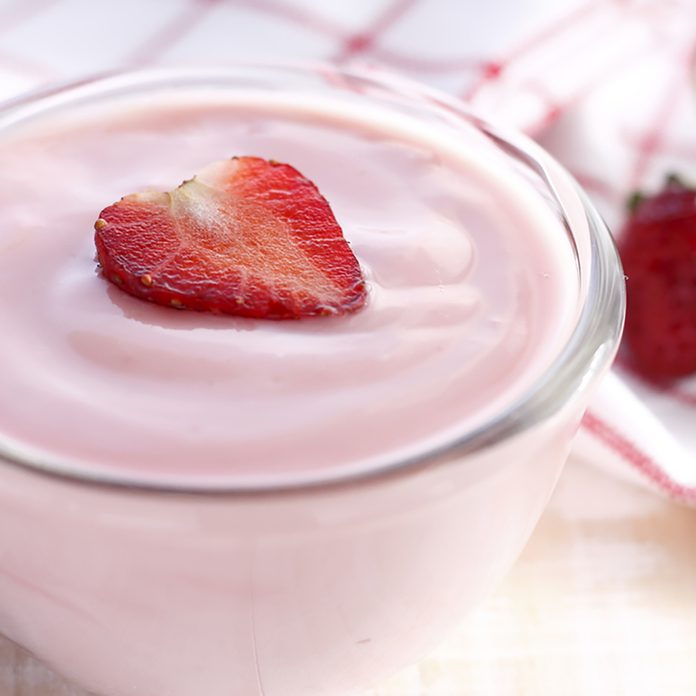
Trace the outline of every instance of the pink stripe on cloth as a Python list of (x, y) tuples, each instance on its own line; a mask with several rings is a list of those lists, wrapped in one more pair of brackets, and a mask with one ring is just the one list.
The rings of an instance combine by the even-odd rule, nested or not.
[(576, 30), (578, 23), (604, 5), (607, 0), (591, 0), (543, 26), (535, 32), (525, 37), (510, 50), (505, 56), (490, 64), (489, 69), (471, 86), (461, 96), (467, 100), (473, 100), (484, 86), (488, 86), (497, 81), (509, 66), (515, 61), (529, 53), (543, 49), (545, 43), (551, 39), (555, 41), (565, 33)]
[(368, 28), (349, 37), (345, 42), (335, 60), (340, 63), (345, 61), (369, 50), (386, 30), (417, 4), (421, 0), (393, 0), (383, 12), (372, 22)]
[(427, 73), (438, 75), (462, 72), (466, 74), (472, 72), (485, 74), (498, 72), (499, 68), (498, 63), (491, 63), (484, 59), (480, 59), (472, 56), (467, 56), (447, 58), (432, 58), (401, 53), (397, 51), (379, 46), (371, 46), (371, 56), (394, 69), (398, 69), (406, 72)]
[(526, 89), (542, 94), (549, 103), (548, 110), (539, 117), (537, 121), (526, 125), (524, 129), (529, 135), (534, 136), (544, 131), (553, 125), (555, 121), (572, 108), (581, 104), (583, 100), (595, 90), (598, 84), (604, 81), (608, 81), (624, 72), (626, 68), (633, 64), (645, 52), (645, 46), (639, 44), (631, 50), (617, 55), (615, 59), (605, 62), (593, 72), (586, 75), (581, 83), (576, 86), (570, 95), (566, 97), (559, 103), (553, 104), (548, 96), (539, 85), (529, 85)]
[(348, 33), (338, 22), (334, 22), (329, 18), (295, 5), (277, 0), (236, 0), (236, 4), (245, 6), (256, 11), (270, 15), (280, 20), (298, 24), (308, 28), (312, 31), (343, 42), (348, 40)]
[(696, 487), (687, 487), (675, 481), (668, 475), (663, 466), (658, 463), (642, 450), (627, 436), (621, 433), (611, 425), (590, 410), (585, 413), (581, 426), (590, 433), (628, 465), (632, 467), (670, 496), (691, 504), (696, 503)]
[(689, 47), (684, 58), (679, 58), (676, 62), (676, 69), (666, 89), (648, 129), (638, 144), (637, 156), (629, 187), (636, 189), (642, 184), (647, 170), (652, 160), (660, 150), (669, 130), (669, 125), (672, 119), (676, 116), (678, 100), (689, 87), (689, 78), (696, 65), (696, 40)]

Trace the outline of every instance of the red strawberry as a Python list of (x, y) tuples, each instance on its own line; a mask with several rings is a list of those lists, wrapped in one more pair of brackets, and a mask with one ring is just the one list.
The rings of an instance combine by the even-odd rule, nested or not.
[(259, 318), (278, 319), (344, 314), (361, 308), (366, 300), (366, 286), (358, 264), (328, 204), (314, 184), (289, 165), (254, 157), (240, 157), (213, 163), (171, 192), (146, 192), (129, 195), (103, 210), (95, 224), (97, 256), (105, 277), (130, 294), (166, 306)]
[(638, 372), (652, 379), (675, 378), (696, 372), (696, 189), (689, 188), (671, 176), (663, 190), (651, 198), (634, 197), (634, 209), (621, 237), (620, 251), (627, 279), (627, 307), (625, 342), (629, 352), (629, 360)]

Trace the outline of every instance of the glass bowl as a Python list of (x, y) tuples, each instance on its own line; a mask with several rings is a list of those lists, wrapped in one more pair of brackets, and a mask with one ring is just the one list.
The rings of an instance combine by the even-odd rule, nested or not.
[(378, 466), (256, 482), (186, 485), (166, 478), (141, 480), (82, 469), (70, 462), (35, 453), (0, 436), (0, 631), (74, 682), (101, 696), (226, 696), (261, 693), (266, 696), (335, 695), (359, 692), (427, 653), (490, 590), (512, 564), (538, 520), (559, 475), (592, 390), (613, 359), (621, 332), (624, 310), (623, 275), (610, 234), (576, 183), (551, 157), (530, 140), (485, 122), (456, 100), (406, 80), (375, 71), (349, 72), (326, 66), (244, 65), (221, 69), (163, 69), (107, 75), (16, 100), (0, 109), (0, 155), (6, 134), (32, 120), (47, 120), (93, 104), (101, 106), (173, 93), (195, 102), (203, 95), (246, 92), (287, 97), (298, 102), (320, 98), (346, 110), (372, 107), (418, 120), (450, 139), (474, 133), (483, 156), (492, 154), (519, 177), (558, 217), (573, 249), (580, 293), (571, 337), (529, 390), (499, 413), (442, 444)]

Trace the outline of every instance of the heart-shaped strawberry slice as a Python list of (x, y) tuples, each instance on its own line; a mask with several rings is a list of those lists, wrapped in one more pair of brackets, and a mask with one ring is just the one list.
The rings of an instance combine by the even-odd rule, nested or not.
[(146, 192), (129, 195), (103, 210), (95, 224), (97, 257), (106, 278), (131, 295), (165, 306), (257, 318), (278, 319), (339, 315), (359, 309), (366, 301), (366, 289), (361, 270), (327, 202), (315, 185), (292, 166), (255, 157), (239, 157), (215, 162), (171, 192)]

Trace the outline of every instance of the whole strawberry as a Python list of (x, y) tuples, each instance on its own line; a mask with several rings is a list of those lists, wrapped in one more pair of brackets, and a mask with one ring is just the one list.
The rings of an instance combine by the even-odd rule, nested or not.
[(696, 190), (671, 176), (661, 192), (651, 197), (635, 196), (632, 203), (632, 213), (623, 231), (619, 248), (627, 280), (627, 309), (624, 339), (630, 363), (635, 370), (649, 379), (660, 380), (682, 377), (696, 372)]

